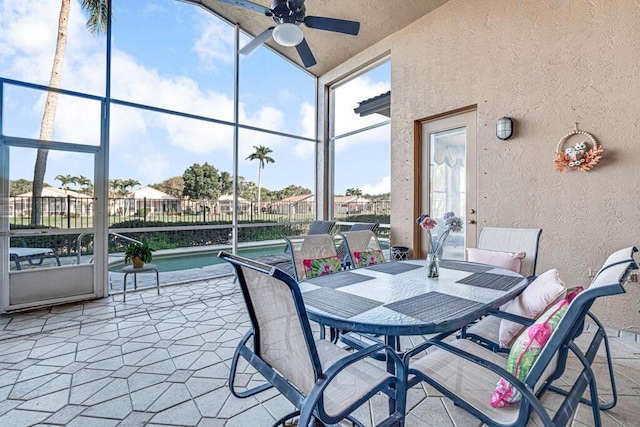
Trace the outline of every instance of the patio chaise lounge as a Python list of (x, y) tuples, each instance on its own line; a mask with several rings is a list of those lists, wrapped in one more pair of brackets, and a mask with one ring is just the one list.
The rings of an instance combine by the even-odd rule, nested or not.
[(45, 248), (15, 247), (11, 247), (9, 251), (10, 258), (15, 264), (17, 270), (21, 270), (22, 268), (20, 263), (27, 260), (30, 265), (41, 265), (44, 259), (54, 257), (59, 267), (61, 264), (56, 248)]

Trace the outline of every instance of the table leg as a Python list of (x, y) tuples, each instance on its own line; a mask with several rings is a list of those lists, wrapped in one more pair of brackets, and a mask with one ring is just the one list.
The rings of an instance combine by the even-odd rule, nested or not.
[(126, 302), (126, 289), (127, 277), (128, 273), (125, 273), (124, 277), (123, 292), (123, 302)]
[[(385, 336), (385, 344), (392, 348), (396, 353), (399, 349), (399, 337), (395, 336)], [(393, 359), (387, 358), (386, 361), (387, 372), (388, 372), (394, 375), (396, 374), (395, 363)], [(389, 414), (393, 414), (396, 410), (396, 400), (389, 397)]]

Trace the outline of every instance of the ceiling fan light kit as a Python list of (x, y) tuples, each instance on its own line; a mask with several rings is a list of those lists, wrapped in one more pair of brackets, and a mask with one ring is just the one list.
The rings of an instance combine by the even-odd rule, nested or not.
[(296, 46), (301, 43), (304, 37), (301, 29), (297, 25), (290, 23), (283, 23), (276, 26), (273, 31), (272, 34), (273, 39), (280, 45), (289, 47)]

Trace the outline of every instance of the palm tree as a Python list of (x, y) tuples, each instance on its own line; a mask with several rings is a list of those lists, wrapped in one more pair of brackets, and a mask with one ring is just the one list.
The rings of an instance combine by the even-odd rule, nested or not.
[[(110, 194), (110, 198), (113, 194), (114, 197), (123, 194), (121, 194), (123, 186), (123, 180), (119, 179), (113, 179), (109, 180), (109, 188), (112, 192), (112, 194)], [(124, 192), (126, 196), (126, 189)]]
[(269, 148), (261, 145), (262, 146), (253, 146), (257, 150), (245, 159), (250, 160), (259, 160), (259, 167), (257, 200), (258, 210), (260, 210), (261, 204), (261, 178), (262, 172), (266, 163), (273, 163), (276, 161), (267, 155), (273, 151)]
[(91, 180), (83, 175), (79, 175), (81, 176), (77, 178), (77, 184), (81, 186), (81, 192), (85, 194), (92, 194), (93, 190), (93, 184)]
[(66, 194), (68, 190), (69, 184), (77, 184), (79, 179), (78, 177), (72, 176), (68, 174), (66, 175), (57, 175), (54, 179), (60, 181), (63, 189), (64, 189), (65, 193)]
[[(132, 179), (127, 179), (122, 182), (122, 186), (127, 195), (129, 193), (133, 190), (133, 188), (136, 186), (140, 185), (140, 182), (136, 180)], [(131, 191), (128, 191), (127, 188), (130, 188)]]
[[(53, 64), (50, 78), (49, 87), (53, 89), (60, 88), (61, 77), (65, 54), (67, 38), (68, 23), (71, 4), (71, 0), (61, 0), (61, 5), (59, 17), (57, 38)], [(42, 209), (42, 202), (41, 198), (48, 155), (48, 148), (38, 148), (34, 171), (34, 177), (32, 191), (32, 206), (31, 223), (39, 226)], [(110, 0), (83, 0), (81, 8), (88, 13), (89, 17), (86, 25), (90, 32), (96, 34), (106, 32), (108, 16), (110, 9)], [(57, 94), (56, 90), (50, 90), (47, 95), (39, 139), (43, 141), (49, 141), (52, 135), (57, 105)]]

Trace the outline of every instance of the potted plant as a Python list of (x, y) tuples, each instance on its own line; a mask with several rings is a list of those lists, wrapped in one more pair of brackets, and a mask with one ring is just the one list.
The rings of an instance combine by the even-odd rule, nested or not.
[(143, 267), (144, 263), (152, 261), (152, 253), (153, 249), (151, 249), (148, 243), (130, 243), (125, 250), (125, 256), (124, 260), (126, 264), (132, 261), (134, 268), (139, 268)]

